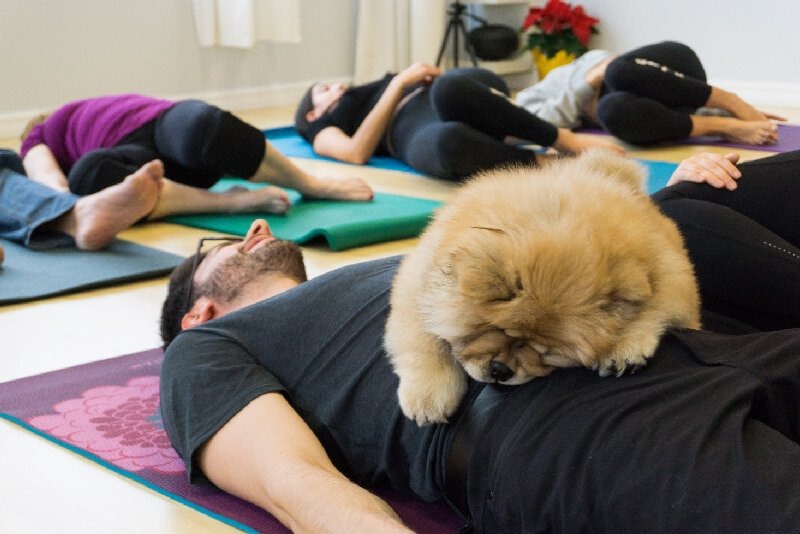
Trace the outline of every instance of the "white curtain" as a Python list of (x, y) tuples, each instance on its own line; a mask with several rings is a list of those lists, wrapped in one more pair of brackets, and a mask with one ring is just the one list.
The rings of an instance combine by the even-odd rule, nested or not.
[(300, 0), (193, 0), (197, 33), (200, 44), (205, 47), (216, 46), (243, 48), (251, 48), (259, 41), (299, 43), (301, 39), (300, 30)]
[(358, 10), (354, 83), (358, 84), (368, 82), (381, 77), (387, 72), (397, 72), (415, 62), (435, 63), (446, 25), (446, 0), (360, 0)]

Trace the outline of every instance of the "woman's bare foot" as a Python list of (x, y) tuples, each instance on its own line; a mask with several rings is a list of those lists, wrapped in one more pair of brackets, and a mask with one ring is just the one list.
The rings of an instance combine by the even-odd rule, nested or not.
[(330, 177), (318, 179), (314, 182), (305, 186), (300, 192), (307, 198), (358, 201), (371, 201), (374, 197), (374, 193), (370, 185), (362, 179), (357, 177)]
[(231, 203), (229, 212), (264, 212), (274, 214), (278, 214), (285, 213), (291, 205), (288, 196), (285, 191), (277, 187), (271, 186), (265, 187), (253, 190), (237, 187), (221, 194), (227, 196)]
[(590, 148), (603, 148), (621, 155), (626, 155), (625, 149), (612, 141), (588, 134), (577, 134), (568, 129), (563, 128), (559, 128), (558, 132), (558, 136), (555, 142), (552, 146), (561, 153), (578, 154)]
[(55, 222), (54, 227), (73, 236), (78, 248), (85, 250), (98, 250), (109, 244), (117, 233), (129, 227), (149, 214), (153, 209), (158, 199), (161, 180), (164, 174), (162, 161), (154, 160), (143, 166), (120, 183), (93, 194), (80, 198), (70, 212)]
[(732, 117), (700, 116), (694, 115), (690, 117), (693, 124), (691, 136), (712, 135), (718, 135), (727, 140), (746, 144), (759, 145), (772, 144), (778, 141), (778, 126), (767, 120), (743, 120)]

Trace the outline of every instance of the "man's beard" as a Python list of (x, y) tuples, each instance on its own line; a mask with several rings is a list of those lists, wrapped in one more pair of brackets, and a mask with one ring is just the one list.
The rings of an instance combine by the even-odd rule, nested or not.
[(281, 240), (275, 240), (267, 243), (253, 253), (245, 254), (236, 254), (224, 262), (210, 275), (208, 279), (199, 289), (198, 294), (203, 295), (225, 302), (231, 302), (239, 296), (243, 288), (263, 278), (265, 283), (274, 275), (283, 275), (300, 282), (306, 281), (307, 277), (301, 249), (295, 244), (289, 241)]

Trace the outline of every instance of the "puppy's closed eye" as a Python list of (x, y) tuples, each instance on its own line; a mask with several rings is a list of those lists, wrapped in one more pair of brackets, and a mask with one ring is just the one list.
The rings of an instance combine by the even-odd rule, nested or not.
[(629, 293), (616, 291), (609, 294), (606, 299), (598, 304), (599, 310), (604, 313), (619, 315), (625, 318), (631, 318), (637, 314), (639, 310), (646, 302), (646, 298)]

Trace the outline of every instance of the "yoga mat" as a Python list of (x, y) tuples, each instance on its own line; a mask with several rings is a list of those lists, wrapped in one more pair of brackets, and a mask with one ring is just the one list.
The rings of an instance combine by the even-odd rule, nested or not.
[[(312, 146), (296, 132), (295, 128), (291, 126), (287, 126), (268, 129), (264, 130), (264, 135), (280, 152), (289, 157), (295, 157), (311, 159), (317, 159), (341, 163), (337, 160), (322, 156), (317, 155), (313, 150)], [(365, 165), (378, 168), (402, 171), (420, 175), (420, 173), (400, 160), (389, 156), (372, 156)]]
[[(771, 152), (781, 153), (796, 150), (800, 150), (800, 125), (790, 124), (778, 124), (779, 140), (776, 144), (759, 145), (747, 144), (729, 141), (723, 139), (717, 136), (705, 136), (683, 139), (679, 141), (665, 143), (656, 146), (691, 145), (721, 146), (741, 149), (754, 150), (760, 150)], [(609, 135), (605, 130), (596, 128), (579, 129), (578, 132), (585, 133)]]
[(0, 305), (25, 301), (160, 276), (168, 273), (182, 261), (182, 257), (116, 238), (106, 249), (92, 252), (83, 251), (70, 247), (62, 247), (44, 250), (32, 250), (13, 242), (0, 240), (5, 252), (6, 258), (0, 269)]
[[(329, 158), (318, 156), (313, 150), (310, 144), (297, 134), (293, 127), (281, 127), (264, 130), (265, 137), (279, 150), (286, 156), (311, 159), (318, 159), (336, 161)], [(648, 192), (652, 193), (664, 187), (677, 165), (673, 163), (658, 161), (638, 160), (648, 168), (650, 174), (648, 181)], [(372, 157), (366, 165), (372, 167), (399, 170), (416, 174), (421, 174), (397, 159), (389, 157)], [(601, 130), (592, 133), (606, 133)]]
[[(0, 384), (0, 416), (63, 447), (179, 502), (246, 532), (286, 533), (290, 532), (264, 510), (216, 489), (189, 485), (183, 463), (168, 442), (159, 411), (159, 372), (163, 356), (160, 348), (143, 352), (91, 363)], [(442, 503), (425, 503), (403, 499), (387, 493), (376, 492), (383, 496), (410, 528), (421, 534), (439, 534), (456, 533), (464, 523)]]
[(650, 160), (636, 160), (648, 169), (647, 192), (651, 194), (665, 187), (674, 170), (679, 166), (676, 163)]
[[(380, 242), (417, 236), (424, 229), (435, 209), (442, 204), (438, 201), (376, 192), (372, 202), (357, 202), (301, 199), (296, 191), (288, 191), (292, 205), (287, 214), (277, 215), (262, 213), (189, 215), (168, 217), (166, 221), (238, 235), (245, 235), (254, 219), (260, 217), (266, 219), (276, 237), (302, 243), (318, 237), (324, 238), (332, 250), (340, 250)], [(253, 189), (265, 186), (238, 179), (225, 178), (216, 184), (211, 191), (223, 191), (235, 186)]]

